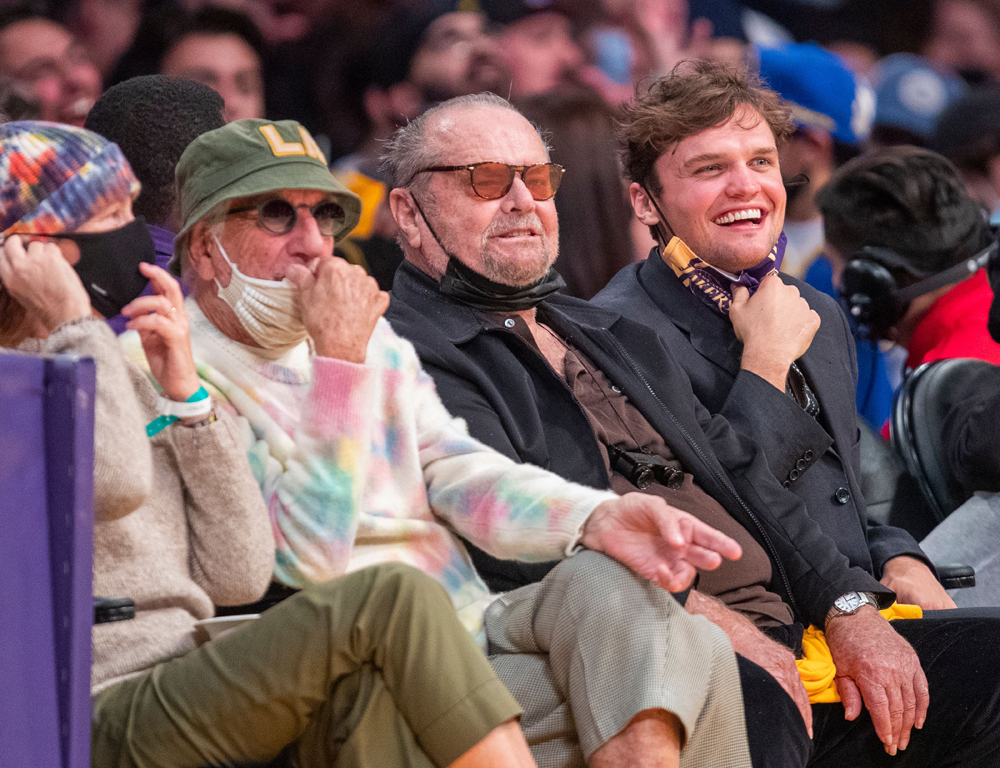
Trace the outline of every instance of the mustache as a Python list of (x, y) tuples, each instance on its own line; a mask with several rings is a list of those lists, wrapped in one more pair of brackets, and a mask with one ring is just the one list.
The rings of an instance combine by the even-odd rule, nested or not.
[(515, 229), (529, 228), (540, 234), (544, 238), (545, 232), (539, 217), (534, 213), (527, 214), (506, 215), (500, 218), (495, 218), (491, 223), (484, 233), (484, 239)]

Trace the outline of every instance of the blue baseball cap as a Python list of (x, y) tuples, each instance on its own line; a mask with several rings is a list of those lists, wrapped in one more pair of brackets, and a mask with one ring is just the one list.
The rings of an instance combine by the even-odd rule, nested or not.
[(886, 57), (877, 64), (872, 73), (872, 80), (876, 95), (875, 125), (901, 128), (926, 139), (933, 133), (939, 114), (950, 104), (965, 94), (967, 86), (960, 78), (940, 72), (925, 58), (911, 53), (897, 53)]
[(778, 93), (791, 109), (793, 118), (801, 126), (819, 128), (830, 133), (835, 140), (850, 145), (857, 145), (866, 139), (870, 133), (875, 110), (875, 95), (866, 79), (854, 74), (839, 57), (813, 43), (795, 43), (776, 48), (758, 48), (760, 76), (769, 87)]

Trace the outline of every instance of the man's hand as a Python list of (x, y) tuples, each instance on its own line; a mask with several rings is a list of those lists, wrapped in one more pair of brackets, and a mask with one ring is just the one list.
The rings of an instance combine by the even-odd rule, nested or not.
[(58, 246), (51, 242), (32, 241), (25, 249), (20, 236), (15, 235), (6, 239), (0, 252), (0, 280), (14, 299), (50, 332), (65, 322), (92, 315), (92, 310), (89, 297), (79, 277)]
[(924, 610), (939, 610), (957, 608), (956, 604), (931, 571), (923, 562), (907, 556), (899, 556), (888, 561), (883, 568), (882, 584), (895, 592), (899, 603), (917, 605)]
[(737, 542), (687, 513), (672, 507), (659, 497), (638, 493), (629, 493), (617, 499), (604, 502), (595, 509), (587, 521), (581, 543), (588, 548), (605, 554), (622, 563), (637, 573), (671, 592), (679, 592), (691, 585), (696, 574), (696, 569), (713, 570), (721, 564), (723, 557), (732, 560), (738, 559), (743, 552)]
[(923, 728), (929, 703), (928, 684), (916, 653), (907, 641), (898, 634), (873, 606), (865, 605), (855, 614), (835, 617), (827, 623), (826, 638), (837, 670), (836, 681), (847, 719), (852, 721), (861, 713), (862, 701), (868, 709), (877, 734), (889, 755), (895, 755), (898, 749), (905, 749), (909, 742), (911, 727)]
[(795, 657), (792, 651), (768, 637), (753, 625), (749, 619), (731, 610), (721, 603), (696, 591), (691, 591), (685, 608), (690, 613), (704, 616), (725, 631), (736, 653), (764, 668), (782, 687), (795, 703), (805, 723), (809, 737), (813, 737), (811, 704), (797, 668)]
[(190, 341), (188, 318), (183, 303), (184, 299), (179, 285), (175, 279), (163, 269), (149, 263), (141, 263), (139, 267), (141, 273), (150, 279), (155, 295), (138, 297), (122, 309), (122, 315), (129, 318), (126, 328), (136, 330), (139, 334), (150, 369), (167, 398), (183, 403), (198, 391), (201, 385), (196, 372)]
[(303, 321), (315, 344), (318, 355), (360, 364), (364, 363), (370, 338), (378, 319), (389, 307), (389, 295), (379, 289), (377, 282), (360, 267), (337, 257), (319, 257), (305, 266), (294, 264), (288, 268), (286, 276), (299, 290)]
[(769, 275), (763, 279), (756, 293), (751, 298), (745, 286), (736, 287), (729, 315), (736, 337), (743, 342), (742, 368), (756, 374), (784, 392), (790, 365), (806, 352), (820, 326), (820, 317), (801, 296), (796, 287), (784, 284), (777, 275)]

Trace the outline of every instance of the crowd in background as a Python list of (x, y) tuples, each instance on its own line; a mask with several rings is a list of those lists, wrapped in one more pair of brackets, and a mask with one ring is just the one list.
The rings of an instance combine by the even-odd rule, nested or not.
[[(39, 0), (33, 3), (5, 3), (0, 16), (0, 104), (11, 117), (35, 117), (80, 125), (102, 89), (133, 76), (159, 73), (198, 80), (224, 96), (226, 118), (296, 119), (311, 130), (339, 177), (364, 200), (361, 224), (339, 254), (365, 266), (386, 290), (401, 259), (378, 160), (391, 133), (438, 100), (487, 90), (508, 97), (551, 136), (555, 160), (570, 169), (557, 202), (562, 220), (559, 268), (571, 294), (589, 299), (624, 265), (645, 256), (653, 241), (630, 214), (621, 180), (612, 129), (620, 103), (630, 101), (635, 84), (667, 72), (682, 58), (706, 58), (759, 67), (766, 81), (798, 106), (800, 130), (781, 154), (785, 178), (808, 176), (809, 182), (792, 187), (786, 231), (789, 243), (783, 269), (834, 295), (842, 265), (823, 251), (822, 217), (814, 199), (835, 168), (854, 155), (882, 145), (907, 144), (930, 147), (955, 163), (974, 198), (991, 211), (1000, 211), (1000, 5), (990, 0), (931, 0), (909, 3), (812, 2), (805, 0), (663, 0), (578, 2), (503, 0), (368, 0), (364, 2), (248, 0)], [(876, 430), (883, 426), (906, 356), (860, 339), (859, 410)], [(797, 40), (823, 45), (782, 48)]]
[[(1, 345), (25, 352), (75, 351), (98, 360), (96, 587), (135, 595), (140, 621), (95, 632), (95, 752), (101, 764), (132, 748), (117, 730), (127, 708), (168, 747), (184, 742), (197, 765), (209, 754), (268, 760), (287, 747), (305, 764), (365, 760), (390, 741), (399, 761), (612, 765), (636, 746), (710, 762), (736, 744), (723, 765), (823, 763), (904, 750), (932, 700), (964, 703), (995, 624), (1000, 564), (995, 544), (1000, 464), (995, 448), (1000, 356), (1000, 253), (1000, 1), (784, 0), (0, 0)], [(907, 370), (950, 357), (984, 361), (960, 386), (942, 439), (951, 490), (964, 511), (937, 527), (874, 515), (895, 396)], [(227, 645), (192, 647), (192, 622), (260, 596), (270, 583), (302, 593)], [(913, 765), (939, 765), (982, 742), (1000, 751), (1000, 713), (993, 698), (980, 728), (935, 716)], [(698, 705), (657, 700), (688, 664), (667, 641), (684, 635), (714, 655), (688, 683)], [(974, 562), (982, 581), (963, 598), (940, 585), (949, 561)], [(806, 692), (813, 629), (840, 673)], [(635, 698), (675, 716), (668, 730), (639, 734)], [(643, 611), (620, 655), (601, 655), (624, 610)], [(228, 744), (218, 734), (246, 711), (228, 700), (235, 690), (264, 702)], [(949, 622), (969, 654), (938, 653), (934, 621)], [(445, 586), (459, 617), (412, 573), (385, 564), (408, 563)], [(869, 674), (906, 699), (903, 717), (866, 687)], [(634, 674), (636, 696), (624, 702), (602, 686)], [(872, 722), (847, 725), (831, 701), (862, 712), (862, 696)], [(903, 480), (895, 488), (894, 510), (922, 504)], [(190, 722), (166, 712), (158, 685), (184, 703)], [(331, 724), (348, 729), (350, 749), (322, 742)], [(777, 698), (789, 711), (776, 712), (773, 744), (762, 724)], [(425, 700), (442, 721), (416, 729)], [(300, 669), (320, 666), (331, 676), (305, 682)], [(744, 709), (719, 703), (740, 687)], [(488, 670), (467, 634), (491, 654)], [(428, 652), (429, 636), (451, 651)]]

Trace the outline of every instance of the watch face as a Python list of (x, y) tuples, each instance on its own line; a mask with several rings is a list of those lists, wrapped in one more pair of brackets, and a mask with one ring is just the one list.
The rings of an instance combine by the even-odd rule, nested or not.
[(848, 613), (856, 612), (865, 602), (863, 596), (857, 592), (850, 592), (836, 599), (834, 605), (841, 611)]

